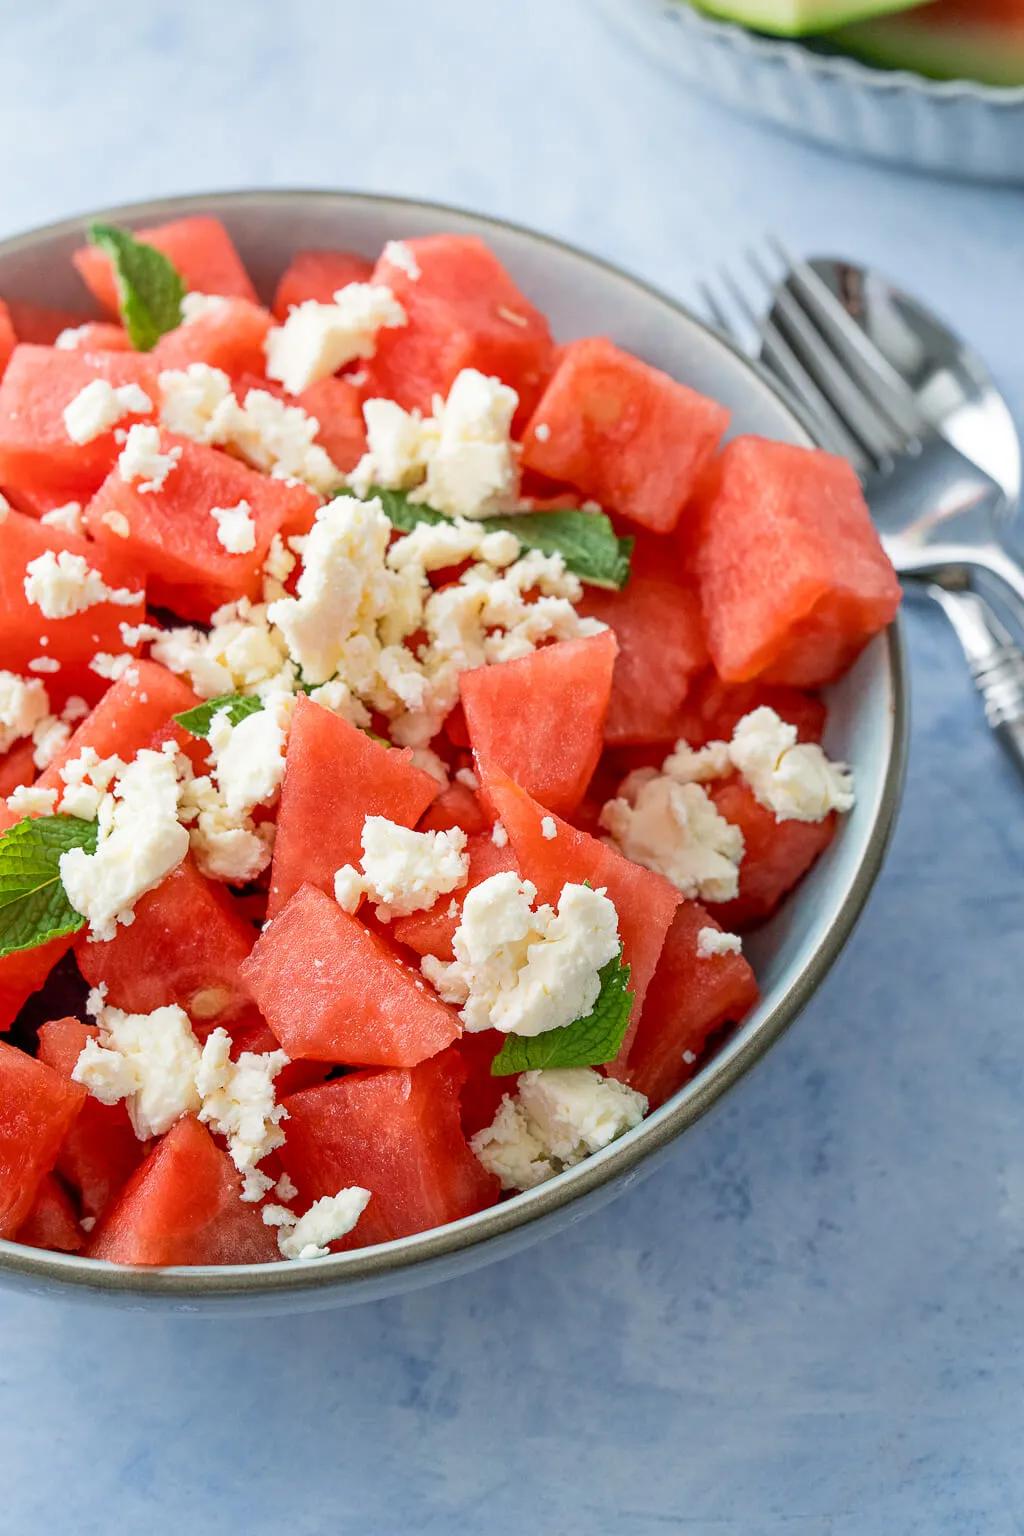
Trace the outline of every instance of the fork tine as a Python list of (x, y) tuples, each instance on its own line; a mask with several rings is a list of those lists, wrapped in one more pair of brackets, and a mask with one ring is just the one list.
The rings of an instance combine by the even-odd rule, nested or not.
[(886, 467), (903, 443), (885, 416), (879, 412), (856, 378), (851, 376), (827, 339), (823, 337), (803, 308), (797, 295), (784, 285), (780, 286), (754, 251), (749, 251), (748, 259), (755, 274), (774, 296), (772, 318), (798, 358), (811, 374), (839, 417), (879, 468)]
[[(865, 474), (870, 466), (858, 444), (850, 435), (775, 326), (758, 315), (736, 280), (726, 268), (718, 273), (721, 284), (755, 338), (759, 339), (762, 361), (791, 392), (809, 417), (818, 441), (827, 450), (849, 459), (858, 474)], [(737, 327), (711, 287), (703, 281), (697, 285), (707, 312), (720, 331), (747, 351), (756, 350), (745, 345)]]
[(798, 293), (803, 306), (850, 371), (859, 374), (862, 384), (872, 391), (872, 397), (902, 434), (917, 442), (932, 430), (913, 393), (874, 343), (850, 315), (844, 305), (809, 263), (793, 257), (777, 236), (769, 236), (768, 243), (787, 269), (787, 286)]

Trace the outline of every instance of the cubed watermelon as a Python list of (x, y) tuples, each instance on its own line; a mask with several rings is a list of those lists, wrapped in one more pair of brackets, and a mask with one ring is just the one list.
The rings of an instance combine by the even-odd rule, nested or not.
[[(268, 477), (215, 448), (162, 434), (162, 451), (174, 446), (181, 448), (181, 457), (159, 489), (142, 490), (143, 481), (125, 482), (115, 467), (84, 511), (85, 527), (104, 547), (131, 560), (135, 569), (147, 575), (150, 598), (184, 618), (208, 621), (215, 608), (242, 595), (257, 600), (261, 593), (262, 567), (274, 534), (284, 529), (298, 531), (311, 525), (318, 502), (306, 486)], [(254, 524), (254, 548), (244, 553), (232, 553), (219, 541), (219, 522), (210, 514), (213, 507), (228, 509), (245, 500)], [(115, 510), (127, 521), (129, 533), (117, 532), (104, 519)]]
[(64, 1080), (56, 1071), (12, 1046), (0, 1042), (0, 1237), (12, 1239), (28, 1216), (44, 1176), (52, 1170), (65, 1135), (81, 1111), (86, 1091), (81, 1085)]
[(729, 683), (753, 678), (811, 688), (830, 681), (850, 664), (867, 641), (894, 618), (900, 599), (899, 582), (877, 536), (857, 476), (846, 461), (823, 452), (744, 436), (729, 443), (702, 489), (696, 563), (709, 647), (718, 674)]
[(555, 817), (555, 837), (545, 837), (544, 818), (549, 813), (499, 770), (484, 782), (484, 793), (507, 831), (522, 875), (534, 883), (541, 901), (556, 905), (564, 883), (589, 883), (595, 888), (604, 888), (617, 909), (624, 962), (631, 967), (630, 988), (635, 998), (632, 1016), (618, 1060), (625, 1061), (642, 1010), (645, 993), (653, 975), (675, 911), (682, 897), (666, 879), (627, 859), (605, 843)]
[(677, 909), (645, 999), (642, 1015), (624, 1070), (616, 1071), (633, 1087), (646, 1095), (655, 1109), (692, 1076), (702, 1050), (713, 1032), (730, 1022), (740, 1022), (757, 1000), (758, 990), (755, 975), (743, 955), (733, 954), (699, 956), (696, 943), (701, 929), (719, 929), (719, 924), (696, 902), (684, 901)]
[(264, 341), (273, 321), (270, 312), (252, 301), (242, 298), (225, 298), (190, 321), (164, 334), (151, 352), (153, 363), (159, 369), (185, 369), (196, 362), (217, 368), (232, 376), (241, 374), (262, 375), (265, 366)]
[(734, 901), (714, 905), (715, 919), (727, 928), (742, 931), (770, 916), (788, 892), (794, 887), (832, 840), (836, 829), (835, 813), (816, 823), (793, 820), (777, 821), (773, 813), (761, 804), (742, 780), (732, 780), (715, 789), (712, 795), (721, 816), (742, 829), (746, 846), (740, 868), (739, 894)]
[(713, 740), (729, 740), (738, 721), (759, 707), (770, 707), (783, 719), (796, 727), (801, 741), (821, 742), (826, 720), (826, 706), (818, 695), (790, 687), (754, 682), (736, 685), (725, 685), (710, 671), (695, 684), (687, 698), (679, 733), (689, 744), (699, 746)]
[(340, 908), (333, 898), (311, 885), (304, 885), (262, 933), (240, 973), (268, 1024), (290, 1057), (358, 1065), (413, 1066), (448, 1046), (461, 1033), (458, 1018), (382, 938)]
[[(102, 378), (115, 388), (133, 383), (140, 386), (153, 404), (158, 399), (154, 371), (149, 360), (135, 353), (99, 352), (88, 353), (25, 344), (17, 346), (0, 381), (0, 482), (31, 490), (49, 491), (65, 500), (85, 498), (97, 488), (110, 470), (119, 450), (114, 428), (83, 444), (73, 442), (64, 423), (64, 410), (88, 384)], [(128, 413), (117, 425), (122, 429), (152, 413)]]
[(114, 939), (98, 943), (81, 936), (76, 950), (79, 968), (91, 986), (106, 985), (109, 1003), (130, 1012), (148, 1013), (159, 1006), (175, 1003), (184, 1008), (198, 1027), (209, 1028), (235, 1020), (251, 1004), (250, 996), (240, 977), (240, 967), (248, 957), (256, 936), (253, 928), (233, 907), (230, 895), (202, 876), (188, 859), (135, 904), (133, 923), (118, 928)]
[(61, 333), (68, 329), (76, 329), (92, 320), (92, 316), (79, 312), (38, 305), (28, 301), (9, 299), (5, 303), (18, 342), (49, 347), (53, 345)]
[(335, 872), (343, 865), (360, 863), (362, 826), (367, 815), (381, 815), (403, 826), (414, 826), (438, 792), (438, 781), (413, 765), (410, 751), (384, 747), (346, 721), (303, 696), (297, 702), (290, 733), (279, 809), (271, 877), (269, 911), (273, 917), (305, 881), (332, 892)]
[[(9, 1029), (29, 997), (42, 987), (50, 973), (72, 946), (72, 938), (68, 936), (53, 939), (44, 944), (31, 949), (15, 952), (0, 958), (0, 1033)], [(6, 807), (0, 806), (6, 816)]]
[[(508, 273), (482, 240), (474, 236), (440, 235), (405, 240), (406, 263), (397, 265), (386, 248), (375, 267), (372, 281), (390, 287), (407, 312), (409, 325), (380, 332), (375, 357), (366, 364), (366, 394), (396, 399), (406, 409), (418, 408), (429, 414), (434, 394), (446, 396), (455, 377), (463, 368), (473, 368), (515, 387), (521, 403), (517, 420), (525, 419), (539, 395), (552, 363), (553, 345), (546, 319), (519, 290)], [(413, 261), (420, 273), (414, 278), (407, 269)]]
[(116, 351), (121, 352), (133, 351), (131, 342), (123, 326), (112, 322), (100, 321), (90, 321), (81, 325), (70, 328), (74, 333), (74, 345), (69, 349), (83, 353)]
[(601, 338), (586, 338), (567, 345), (525, 431), (523, 441), (523, 466), (572, 485), (610, 510), (658, 533), (674, 530), (729, 422), (728, 410)]
[(287, 1142), (281, 1150), (281, 1162), (298, 1189), (300, 1206), (353, 1185), (371, 1190), (371, 1200), (353, 1231), (332, 1248), (349, 1249), (388, 1241), (454, 1221), (495, 1203), (498, 1195), (497, 1180), (487, 1174), (468, 1147), (461, 1128), (459, 1094), (464, 1068), (452, 1050), (407, 1071), (391, 1070), (354, 1073), (284, 1099), (289, 1116)]
[[(7, 797), (19, 786), (31, 784), (37, 776), (34, 760), (34, 743), (28, 739), (16, 744), (0, 758), (0, 799)], [(4, 824), (0, 819), (0, 831)]]
[(461, 674), (460, 693), (471, 743), (485, 778), (498, 767), (548, 809), (564, 816), (570, 816), (583, 798), (600, 756), (618, 646), (613, 631), (607, 630), (597, 635), (550, 644), (519, 659)]
[[(124, 1101), (107, 1106), (90, 1095), (84, 1101), (81, 1112), (66, 1134), (57, 1157), (56, 1170), (78, 1196), (84, 1214), (100, 1218), (113, 1196), (118, 1193), (141, 1162), (146, 1148), (135, 1136)], [(90, 1038), (98, 1039), (98, 1030), (72, 1017), (46, 1022), (39, 1028), (38, 1059), (69, 1081), (79, 1056)]]
[(240, 1201), (240, 1179), (228, 1156), (196, 1120), (186, 1116), (161, 1138), (112, 1204), (94, 1234), (87, 1251), (89, 1257), (125, 1264), (157, 1265), (239, 1264), (270, 1261), (279, 1258), (276, 1240), (256, 1206)]
[(619, 644), (604, 735), (610, 745), (669, 741), (679, 734), (680, 713), (694, 679), (705, 667), (708, 659), (699, 600), (695, 591), (671, 574), (651, 575), (634, 572), (621, 592), (587, 589), (579, 611), (611, 625)]
[(353, 470), (367, 448), (366, 427), (362, 412), (362, 393), (345, 379), (332, 376), (318, 381), (307, 387), (298, 397), (299, 406), (320, 425), (315, 439), (325, 450), (338, 469), (346, 473)]
[(472, 1033), (465, 1033), (451, 1049), (459, 1055), (465, 1074), (460, 1093), (462, 1128), (467, 1139), (492, 1123), (505, 1094), (515, 1094), (518, 1077), (492, 1075), (491, 1066), (505, 1043), (506, 1037), (495, 1029)]
[(467, 841), (469, 868), (466, 885), (452, 893), (441, 897), (429, 911), (413, 913), (395, 920), (392, 926), (394, 938), (421, 956), (429, 954), (445, 960), (453, 959), (452, 941), (460, 921), (462, 904), (470, 890), (495, 874), (517, 868), (515, 855), (509, 845), (496, 846), (489, 829), (470, 836)]
[(78, 1220), (74, 1205), (66, 1189), (53, 1174), (46, 1174), (40, 1184), (33, 1204), (25, 1220), (16, 1235), (16, 1241), (25, 1245), (60, 1252), (78, 1252), (84, 1244), (84, 1234)]
[(296, 252), (278, 282), (272, 305), (273, 314), (280, 321), (286, 320), (290, 308), (310, 300), (330, 304), (336, 291), (352, 283), (368, 282), (373, 272), (373, 262), (358, 254), (343, 250), (307, 249)]
[(448, 830), (458, 827), (470, 835), (484, 831), (490, 825), (475, 792), (462, 783), (455, 781), (442, 791), (418, 823), (418, 831), (435, 831)]
[[(256, 301), (256, 293), (227, 229), (219, 219), (207, 216), (190, 216), (159, 225), (142, 227), (134, 231), (135, 237), (163, 252), (177, 269), (190, 291), (238, 297)], [(109, 257), (96, 246), (86, 245), (74, 252), (72, 259), (85, 283), (104, 309), (113, 314), (118, 314), (118, 296)]]

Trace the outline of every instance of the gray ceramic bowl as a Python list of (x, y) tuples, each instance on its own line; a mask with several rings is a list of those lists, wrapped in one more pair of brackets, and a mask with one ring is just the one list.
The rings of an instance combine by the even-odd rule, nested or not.
[[(778, 916), (748, 944), (764, 992), (759, 1007), (697, 1077), (638, 1128), (586, 1162), (534, 1190), (457, 1223), (391, 1243), (311, 1262), (229, 1267), (130, 1269), (0, 1241), (0, 1277), (9, 1284), (54, 1296), (106, 1299), (128, 1306), (164, 1305), (203, 1313), (232, 1307), (262, 1312), (330, 1307), (398, 1292), (489, 1262), (573, 1221), (651, 1172), (682, 1132), (696, 1133), (703, 1118), (739, 1083), (806, 1005), (846, 942), (881, 865), (899, 801), (904, 767), (907, 701), (901, 638), (896, 627), (873, 642), (850, 673), (830, 691), (829, 748), (855, 766), (859, 800), (829, 850)], [(106, 210), (90, 215), (135, 226), (191, 213), (214, 213), (225, 219), (260, 290), (269, 296), (276, 276), (296, 248), (335, 245), (376, 253), (386, 239), (445, 231), (477, 233), (491, 244), (530, 298), (549, 314), (559, 338), (602, 332), (665, 370), (723, 401), (733, 412), (734, 429), (801, 444), (811, 441), (800, 421), (752, 364), (672, 300), (591, 256), (523, 229), (450, 208), (395, 198), (312, 191), (267, 191), (178, 198)], [(68, 258), (82, 238), (84, 218), (76, 218), (0, 243), (0, 294), (81, 309), (82, 293)]]

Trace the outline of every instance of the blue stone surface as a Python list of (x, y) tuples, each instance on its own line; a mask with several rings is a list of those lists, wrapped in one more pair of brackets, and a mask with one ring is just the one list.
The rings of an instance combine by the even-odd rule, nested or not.
[[(985, 734), (953, 640), (937, 611), (908, 611), (915, 723), (905, 806), (889, 862), (853, 942), (804, 1017), (700, 1140), (620, 1201), (533, 1251), (445, 1285), (351, 1311), (267, 1321), (128, 1314), (0, 1295), (0, 1414), (4, 1477), (0, 1530), (13, 1536), (131, 1532), (313, 1536), (326, 1532), (591, 1536), (969, 1536), (1024, 1531), (1024, 1145), (1022, 1033), (1024, 792)], [(700, 276), (774, 229), (796, 249), (844, 253), (882, 266), (955, 320), (990, 360), (1019, 417), (1023, 409), (1024, 195), (887, 172), (828, 155), (722, 112), (628, 53), (582, 0), (524, 0), (503, 7), (464, 0), (210, 4), (208, 0), (52, 0), (5, 10), (1, 234), (103, 203), (170, 192), (270, 184), (388, 190), (452, 201), (520, 220), (584, 245), (686, 298)]]

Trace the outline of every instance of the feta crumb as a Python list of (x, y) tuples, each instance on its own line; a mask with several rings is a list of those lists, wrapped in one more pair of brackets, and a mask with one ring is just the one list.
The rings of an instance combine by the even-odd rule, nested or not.
[(699, 958), (707, 958), (742, 953), (742, 941), (739, 935), (708, 926), (698, 930), (696, 951)]
[(9, 811), (20, 817), (45, 816), (53, 814), (57, 798), (57, 790), (37, 787), (33, 785), (20, 785), (6, 798), (6, 805)]
[(270, 329), (265, 342), (268, 377), (281, 382), (290, 394), (299, 394), (313, 383), (335, 373), (351, 360), (374, 357), (379, 330), (407, 325), (407, 314), (388, 286), (352, 282), (335, 293), (330, 305), (310, 299), (292, 307), (282, 325)]
[(227, 1140), (229, 1153), (237, 1170), (243, 1175), (242, 1201), (259, 1201), (273, 1186), (273, 1181), (256, 1165), (286, 1140), (279, 1123), (287, 1117), (287, 1111), (275, 1100), (274, 1079), (290, 1061), (282, 1050), (265, 1053), (241, 1052), (236, 1062), (231, 1060), (231, 1037), (224, 1028), (214, 1029), (205, 1043), (196, 1072), (196, 1086), (202, 1102), (198, 1118)]
[(40, 519), (41, 524), (57, 528), (64, 532), (77, 536), (82, 536), (84, 529), (82, 519), (82, 505), (76, 501), (71, 501), (60, 506), (53, 508), (42, 515)]
[(140, 591), (108, 587), (101, 574), (89, 566), (84, 556), (65, 550), (47, 550), (27, 564), (23, 586), (27, 600), (37, 606), (46, 618), (52, 620), (68, 618), (98, 604), (108, 603), (124, 606), (133, 606), (143, 602), (144, 594)]
[(287, 1173), (283, 1173), (276, 1184), (274, 1192), (280, 1201), (289, 1201), (295, 1199), (298, 1194), (297, 1188)]
[(511, 309), (508, 306), (498, 305), (496, 311), (499, 317), (514, 325), (519, 328), (528, 328), (529, 322), (528, 318), (520, 313)]
[(545, 840), (554, 840), (557, 835), (557, 825), (553, 817), (549, 815), (543, 817), (541, 821), (540, 828), (542, 836)]
[(34, 746), (33, 761), (37, 769), (44, 771), (66, 747), (71, 735), (71, 725), (69, 721), (51, 715), (39, 722), (32, 733)]
[(50, 716), (49, 697), (44, 683), (36, 679), (28, 679), (6, 670), (0, 670), (0, 755), (5, 754), (19, 741), (31, 736), (37, 727)]
[(600, 822), (628, 858), (667, 877), (686, 897), (712, 902), (733, 900), (739, 891), (739, 867), (745, 850), (742, 831), (722, 817), (700, 783), (679, 783), (666, 774), (651, 770), (641, 770), (630, 776), (629, 793), (607, 802), (600, 813)]
[(111, 681), (115, 681), (127, 675), (132, 667), (136, 657), (129, 653), (116, 654), (103, 652), (96, 652), (89, 662), (89, 669), (100, 677)]
[(384, 260), (388, 262), (406, 274), (411, 281), (417, 281), (421, 276), (421, 270), (414, 252), (410, 246), (402, 241), (388, 240), (384, 246), (383, 255)]
[(253, 551), (256, 543), (256, 526), (249, 503), (243, 499), (230, 508), (212, 507), (210, 513), (217, 526), (217, 539), (224, 549), (233, 554), (244, 554)]
[(54, 345), (58, 350), (77, 350), (88, 336), (91, 328), (91, 324), (84, 324), (80, 326), (64, 328), (55, 338)]
[(189, 834), (178, 820), (178, 783), (174, 757), (168, 752), (143, 749), (118, 778), (98, 806), (98, 845), (92, 855), (79, 847), (60, 854), (59, 873), (69, 902), (89, 923), (91, 941), (113, 939), (118, 923), (127, 926), (134, 920), (134, 906), (139, 897), (159, 884), (184, 859), (189, 847)]
[(550, 425), (545, 422), (539, 422), (533, 429), (535, 438), (542, 443), (547, 442), (550, 438), (551, 432)]
[(696, 1054), (691, 1049), (687, 1049), (682, 1052), (681, 1059), (687, 1065), (692, 1065), (696, 1062), (697, 1058)]
[(284, 774), (286, 745), (295, 701), (293, 695), (280, 693), (268, 698), (263, 709), (250, 714), (233, 726), (227, 709), (219, 710), (212, 718), (207, 736), (217, 784), (228, 812), (234, 817), (246, 816), (258, 805), (269, 805), (276, 799)]
[(60, 808), (65, 814), (77, 816), (84, 820), (96, 820), (100, 804), (115, 779), (126, 770), (127, 764), (119, 757), (114, 755), (101, 759), (93, 747), (85, 747), (78, 754), (61, 765), (59, 773), (63, 786)]
[(164, 1134), (179, 1118), (200, 1108), (196, 1077), (202, 1055), (186, 1014), (178, 1005), (163, 1006), (147, 1014), (129, 1013), (105, 1005), (100, 998), (97, 1014), (99, 1040), (89, 1038), (72, 1071), (72, 1079), (85, 1085), (92, 1096), (109, 1105), (125, 1100), (134, 1131), (140, 1140)]
[(741, 719), (735, 727), (729, 749), (731, 761), (747, 782), (758, 801), (773, 812), (778, 821), (820, 822), (833, 811), (848, 812), (855, 803), (852, 778), (846, 765), (831, 762), (818, 743), (799, 743), (797, 729), (783, 720), (770, 707), (760, 707)]
[(617, 911), (603, 889), (568, 883), (563, 886), (556, 911), (549, 906), (533, 907), (537, 889), (512, 871), (496, 874), (469, 891), (463, 903), (460, 922), (453, 939), (454, 961), (447, 963), (425, 956), (420, 969), (446, 1002), (461, 1004), (460, 1018), (469, 1033), (492, 1028), (526, 1037), (565, 1027), (591, 1014), (600, 993), (600, 969), (621, 952)]
[(337, 870), (334, 877), (333, 887), (335, 899), (342, 910), (351, 915), (357, 911), (366, 892), (363, 874), (353, 866), (347, 864)]
[(335, 896), (344, 911), (354, 912), (363, 893), (376, 903), (378, 917), (385, 921), (431, 908), (439, 897), (464, 886), (468, 877), (469, 860), (465, 851), (467, 838), (462, 828), (420, 833), (379, 816), (366, 816), (361, 833), (363, 875), (345, 865), (335, 875)]
[(330, 1242), (339, 1240), (354, 1228), (371, 1197), (370, 1191), (356, 1186), (339, 1191), (336, 1195), (320, 1197), (299, 1219), (285, 1207), (277, 1205), (265, 1205), (262, 1214), (265, 1224), (279, 1228), (278, 1239), (279, 1250), (284, 1258), (292, 1260), (307, 1260), (328, 1256)]
[(478, 792), (480, 788), (480, 782), (477, 776), (473, 770), (469, 768), (459, 768), (454, 775), (456, 781), (474, 793)]
[(606, 1078), (590, 1067), (581, 1068), (532, 1070), (521, 1075), (516, 1096), (505, 1095), (493, 1123), (472, 1138), (470, 1146), (485, 1168), (498, 1177), (504, 1190), (526, 1190), (585, 1159), (640, 1123), (647, 1109), (646, 1097), (612, 1078)]
[(155, 425), (135, 424), (129, 429), (125, 443), (118, 458), (118, 471), (124, 482), (139, 481), (138, 489), (140, 493), (155, 492), (162, 490), (169, 476), (181, 458), (182, 452), (180, 445), (174, 445), (162, 453), (160, 430)]
[(181, 304), (182, 325), (189, 325), (202, 318), (222, 312), (229, 301), (226, 296), (190, 291), (183, 296)]
[(112, 509), (102, 513), (100, 521), (118, 537), (124, 539), (129, 537), (131, 530), (131, 526), (128, 518), (123, 512)]
[(509, 836), (507, 830), (501, 821), (496, 821), (492, 827), (491, 838), (493, 845), (499, 848), (503, 848), (507, 846), (509, 841)]
[(139, 385), (132, 383), (114, 387), (105, 379), (96, 378), (83, 387), (63, 411), (63, 420), (68, 437), (77, 444), (84, 445), (110, 430), (127, 415), (149, 413), (153, 408), (153, 401)]
[(61, 663), (54, 658), (38, 657), (30, 660), (27, 664), (27, 669), (32, 672), (40, 674), (57, 674), (61, 669)]

